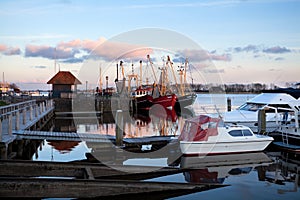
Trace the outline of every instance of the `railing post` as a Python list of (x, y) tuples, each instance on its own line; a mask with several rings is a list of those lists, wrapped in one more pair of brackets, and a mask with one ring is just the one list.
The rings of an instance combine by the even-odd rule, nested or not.
[(34, 120), (33, 119), (33, 108), (31, 104), (29, 109), (30, 113), (30, 121)]
[(12, 116), (11, 112), (8, 116), (8, 133), (11, 137), (12, 133)]
[(35, 117), (39, 116), (38, 115), (38, 105), (36, 103), (35, 108)]
[(40, 103), (39, 108), (40, 114), (42, 114), (42, 103)]
[(21, 129), (20, 128), (20, 113), (18, 109), (16, 112), (15, 128), (17, 130)]
[(23, 119), (23, 125), (27, 124), (26, 123), (26, 109), (24, 108), (22, 109)]
[(2, 123), (3, 119), (2, 115), (0, 115), (0, 142), (2, 142)]

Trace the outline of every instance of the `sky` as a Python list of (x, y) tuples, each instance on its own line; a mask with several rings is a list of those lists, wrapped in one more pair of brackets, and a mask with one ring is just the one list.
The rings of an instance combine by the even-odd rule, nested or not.
[[(10, 0), (1, 0), (0, 5), (0, 67), (2, 74), (0, 81), (5, 81), (16, 84), (22, 89), (51, 89), (46, 83), (59, 70), (70, 71), (80, 79), (83, 88), (88, 83), (90, 88), (95, 86), (99, 77), (99, 66), (104, 66), (103, 76), (109, 75), (111, 83), (114, 79), (115, 65), (120, 58), (132, 63), (141, 59), (146, 60), (146, 55), (150, 54), (158, 65), (162, 64), (168, 53), (172, 55), (172, 60), (180, 62), (185, 58), (189, 58), (189, 63), (193, 68), (193, 74), (201, 78), (193, 78), (196, 83), (222, 83), (226, 84), (239, 83), (245, 84), (254, 83), (276, 84), (283, 87), (286, 82), (299, 82), (300, 46), (300, 0), (205, 0), (201, 1), (189, 0), (157, 0), (102, 1), (48, 0), (43, 1), (33, 0), (24, 1)], [(126, 71), (131, 70), (128, 62)]]

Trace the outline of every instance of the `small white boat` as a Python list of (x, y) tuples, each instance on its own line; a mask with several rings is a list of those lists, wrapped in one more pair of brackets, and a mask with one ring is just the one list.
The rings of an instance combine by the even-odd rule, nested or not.
[(250, 128), (242, 125), (228, 125), (224, 124), (223, 120), (219, 118), (213, 118), (205, 115), (201, 115), (196, 117), (186, 120), (181, 133), (178, 138), (180, 142), (180, 148), (182, 153), (186, 155), (195, 155), (222, 154), (238, 153), (249, 152), (257, 152), (262, 151), (273, 141), (273, 137), (262, 135), (258, 135), (253, 133)]

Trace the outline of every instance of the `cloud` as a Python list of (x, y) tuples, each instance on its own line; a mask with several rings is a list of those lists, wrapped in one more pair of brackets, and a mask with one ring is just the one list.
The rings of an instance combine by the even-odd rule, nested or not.
[(275, 54), (288, 53), (292, 51), (286, 47), (275, 46), (273, 47), (262, 47), (262, 45), (256, 45), (250, 44), (244, 47), (239, 47), (229, 48), (225, 51), (228, 52), (232, 52), (236, 53), (245, 52), (260, 53), (258, 52), (271, 53)]
[(64, 63), (72, 63), (70, 64), (77, 63), (81, 63), (85, 60), (84, 57), (79, 57), (81, 58), (71, 58), (61, 61)]
[(39, 66), (33, 66), (33, 68), (42, 69), (44, 69), (48, 67), (46, 66), (41, 65)]
[(275, 46), (274, 47), (270, 47), (270, 48), (263, 49), (263, 52), (268, 53), (278, 54), (287, 53), (291, 52), (291, 50), (285, 47)]
[(21, 53), (21, 52), (20, 48), (16, 47), (9, 47), (5, 45), (1, 44), (0, 45), (0, 52), (1, 54), (9, 56), (14, 55), (20, 55)]
[(282, 70), (280, 69), (276, 69), (272, 68), (267, 71), (274, 72), (278, 72)]
[[(107, 61), (118, 59), (146, 59), (146, 55), (151, 54), (153, 49), (141, 45), (131, 44), (113, 41), (107, 40), (103, 38), (99, 38), (98, 40), (83, 40), (77, 39), (66, 42), (61, 42), (54, 47), (48, 46), (27, 45), (25, 51), (25, 57), (41, 57), (51, 59), (59, 59), (63, 62), (68, 63), (79, 63), (83, 61), (88, 58), (85, 54), (89, 54), (89, 57), (93, 59), (101, 58)], [(82, 52), (85, 56), (78, 57)]]
[(101, 57), (102, 58), (108, 61), (114, 60), (117, 59), (127, 59), (142, 60), (146, 60), (147, 55), (152, 53), (154, 51), (149, 47), (145, 46), (136, 44), (130, 44), (121, 42), (111, 41), (106, 41), (93, 50), (92, 55)]
[[(231, 61), (231, 55), (227, 53), (228, 54), (217, 54), (217, 52), (215, 51), (209, 52), (205, 50), (204, 50), (186, 49), (182, 51), (179, 51), (179, 55), (181, 55), (184, 57), (189, 58), (187, 59), (191, 62), (201, 62), (210, 60), (223, 61)], [(185, 60), (181, 57), (180, 57), (176, 59), (178, 59)]]
[(280, 61), (286, 59), (282, 57), (278, 57), (273, 60)]
[(250, 45), (248, 45), (244, 47), (235, 47), (227, 49), (228, 52), (233, 52), (237, 53), (244, 52), (251, 52), (255, 53), (259, 52), (260, 46), (256, 45), (248, 44)]
[(76, 54), (80, 52), (76, 49), (68, 48), (62, 49), (64, 48), (58, 48), (47, 46), (43, 45), (45, 46), (39, 45), (41, 46), (35, 45), (27, 45), (25, 49), (25, 57), (41, 57), (51, 59), (64, 59), (73, 58), (75, 55)]
[(204, 73), (225, 73), (225, 70), (223, 69), (206, 69), (205, 68)]

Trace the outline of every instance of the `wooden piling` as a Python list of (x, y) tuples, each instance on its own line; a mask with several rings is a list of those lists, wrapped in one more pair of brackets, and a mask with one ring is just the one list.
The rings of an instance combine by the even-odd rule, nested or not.
[(123, 125), (123, 115), (122, 110), (117, 110), (116, 113), (116, 123), (115, 121), (116, 129), (116, 146), (123, 146), (123, 129), (122, 131)]
[(231, 111), (232, 107), (231, 97), (230, 99), (228, 96), (227, 101), (227, 111)]
[(265, 134), (266, 132), (266, 114), (264, 109), (259, 109), (258, 114), (258, 133), (261, 134)]

